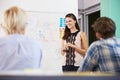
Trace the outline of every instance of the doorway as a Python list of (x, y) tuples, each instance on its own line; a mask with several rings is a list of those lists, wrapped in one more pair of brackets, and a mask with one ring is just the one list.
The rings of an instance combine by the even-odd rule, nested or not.
[(94, 22), (96, 19), (100, 17), (100, 11), (95, 12), (90, 14), (88, 14), (88, 30), (89, 38), (88, 36), (89, 40), (89, 45), (94, 41), (98, 40), (97, 39), (95, 35), (95, 33), (92, 27), (91, 26)]

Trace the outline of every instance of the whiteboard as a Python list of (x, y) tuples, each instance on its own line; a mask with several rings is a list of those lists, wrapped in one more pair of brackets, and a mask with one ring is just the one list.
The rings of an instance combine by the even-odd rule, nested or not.
[(65, 18), (63, 17), (67, 14), (65, 13), (60, 13), (56, 12), (58, 13), (52, 12), (27, 12), (29, 20), (28, 21), (27, 30), (26, 35), (32, 37), (37, 40), (41, 42), (42, 43), (43, 53), (42, 65), (41, 69), (45, 71), (62, 71), (62, 67), (61, 69), (62, 63), (62, 57), (60, 51), (61, 53), (61, 45), (60, 30), (60, 18)]

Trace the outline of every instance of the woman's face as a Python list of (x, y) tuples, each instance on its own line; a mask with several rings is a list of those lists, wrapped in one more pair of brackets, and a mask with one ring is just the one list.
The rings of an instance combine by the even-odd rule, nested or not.
[(66, 24), (69, 29), (71, 29), (75, 27), (75, 23), (77, 22), (70, 17), (66, 17)]

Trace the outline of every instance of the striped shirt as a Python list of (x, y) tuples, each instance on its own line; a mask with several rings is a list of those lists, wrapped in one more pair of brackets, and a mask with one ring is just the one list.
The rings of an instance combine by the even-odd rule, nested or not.
[(97, 41), (92, 43), (88, 50), (84, 59), (84, 61), (82, 65), (78, 70), (79, 71), (94, 71), (109, 72), (120, 72), (120, 39), (114, 38), (116, 37), (112, 37), (112, 38), (105, 39)]

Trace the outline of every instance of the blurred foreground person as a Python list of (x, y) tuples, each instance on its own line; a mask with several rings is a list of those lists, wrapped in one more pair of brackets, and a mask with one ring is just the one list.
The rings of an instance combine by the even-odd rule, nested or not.
[(78, 70), (79, 71), (83, 71), (81, 72), (88, 71), (93, 71), (108, 72), (120, 72), (120, 39), (116, 38), (115, 36), (116, 26), (113, 20), (107, 17), (100, 17), (102, 18), (98, 18), (92, 26), (96, 34), (96, 36), (99, 40), (92, 43), (89, 48), (85, 56), (85, 57), (84, 61), (82, 65)]
[(42, 56), (41, 44), (38, 42), (24, 35), (25, 33), (26, 26), (27, 20), (27, 16), (25, 12), (25, 11), (20, 8), (16, 7), (12, 7), (10, 8), (5, 11), (2, 25), (7, 35), (7, 36), (0, 39), (0, 68), (1, 72), (3, 70), (16, 70), (33, 69), (40, 68), (40, 67)]

